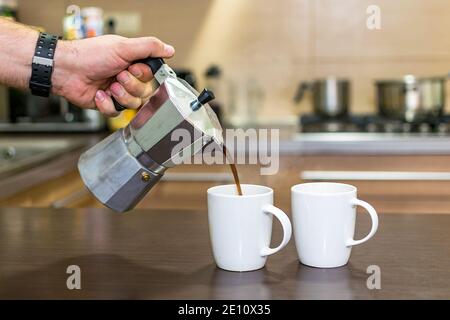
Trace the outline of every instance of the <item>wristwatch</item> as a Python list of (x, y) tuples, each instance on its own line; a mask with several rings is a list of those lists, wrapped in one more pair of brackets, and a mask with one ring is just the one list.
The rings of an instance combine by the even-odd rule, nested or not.
[(52, 85), (51, 81), (51, 77), (53, 70), (54, 55), (56, 48), (58, 37), (56, 36), (41, 32), (38, 38), (35, 51), (32, 62), (32, 71), (29, 86), (32, 94), (37, 96), (48, 97), (50, 93)]

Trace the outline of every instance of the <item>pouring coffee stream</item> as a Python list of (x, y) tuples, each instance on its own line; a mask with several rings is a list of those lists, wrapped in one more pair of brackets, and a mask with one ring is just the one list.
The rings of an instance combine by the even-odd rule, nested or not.
[[(150, 99), (137, 113), (127, 126), (113, 133), (81, 155), (78, 164), (80, 175), (86, 187), (101, 203), (117, 212), (124, 212), (133, 208), (161, 178), (167, 169), (179, 164), (181, 159), (190, 158), (195, 154), (202, 151), (207, 144), (214, 142), (220, 146), (224, 146), (223, 131), (216, 115), (208, 104), (214, 98), (214, 94), (205, 88), (200, 94), (182, 79), (178, 79), (174, 71), (160, 58), (148, 58), (143, 60), (135, 61), (148, 65), (152, 71), (155, 79), (159, 86), (154, 92)], [(174, 139), (180, 132), (191, 134), (189, 141)], [(236, 168), (231, 166), (238, 190), (240, 186)], [(125, 108), (115, 101), (115, 106), (119, 111)]]
[(232, 172), (238, 195), (242, 196), (243, 194), (237, 169), (236, 166), (236, 165), (230, 153), (226, 147), (227, 146), (223, 145), (223, 153), (226, 157), (229, 163), (230, 168)]

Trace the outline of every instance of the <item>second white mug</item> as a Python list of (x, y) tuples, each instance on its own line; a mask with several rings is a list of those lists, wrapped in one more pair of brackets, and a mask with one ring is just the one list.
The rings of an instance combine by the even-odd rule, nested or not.
[[(310, 266), (324, 268), (340, 267), (348, 263), (352, 246), (360, 244), (370, 239), (378, 229), (378, 217), (375, 209), (369, 204), (357, 198), (357, 188), (351, 185), (339, 183), (318, 182), (294, 185), (291, 189), (291, 194), (294, 237), (298, 255), (301, 263)], [(372, 228), (368, 235), (360, 240), (353, 240), (356, 220), (356, 209), (358, 205), (366, 209), (372, 219)]]

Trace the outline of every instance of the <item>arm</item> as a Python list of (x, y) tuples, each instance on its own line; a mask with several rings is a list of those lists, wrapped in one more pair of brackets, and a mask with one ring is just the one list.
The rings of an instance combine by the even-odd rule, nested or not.
[[(174, 53), (174, 48), (153, 37), (128, 38), (112, 35), (98, 37), (73, 41), (59, 41), (55, 50), (54, 67), (52, 78), (52, 92), (63, 97), (82, 108), (97, 108), (103, 113), (109, 116), (114, 116), (118, 114), (111, 100), (111, 95), (121, 104), (131, 108), (137, 108), (147, 101), (151, 93), (151, 86), (149, 82), (153, 77), (149, 68), (143, 64), (130, 64), (134, 61), (151, 56), (155, 57), (170, 58)], [(31, 28), (0, 18), (0, 83), (23, 89), (28, 88), (28, 82), (31, 75), (31, 62), (39, 32)]]
[(0, 54), (0, 83), (3, 84), (14, 87), (24, 89), (28, 87), (28, 82), (31, 75), (31, 63), (35, 47), (39, 32), (38, 31), (10, 21), (2, 18), (0, 18), (0, 41), (1, 45)]

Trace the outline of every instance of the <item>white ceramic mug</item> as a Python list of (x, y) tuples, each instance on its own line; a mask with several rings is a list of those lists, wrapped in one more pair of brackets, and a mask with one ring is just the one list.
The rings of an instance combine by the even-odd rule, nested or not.
[[(348, 263), (352, 246), (364, 243), (374, 235), (378, 227), (378, 217), (375, 209), (369, 204), (357, 198), (357, 188), (351, 185), (338, 183), (319, 182), (294, 185), (291, 189), (291, 194), (294, 234), (295, 242), (300, 262), (309, 266), (324, 268), (340, 267)], [(356, 209), (358, 205), (366, 209), (372, 219), (372, 226), (368, 235), (360, 240), (353, 240), (356, 220)]]
[[(292, 231), (290, 220), (284, 212), (273, 206), (273, 190), (265, 186), (242, 184), (243, 196), (238, 196), (235, 184), (212, 187), (208, 189), (208, 215), (210, 235), (214, 259), (219, 268), (231, 271), (247, 271), (256, 270), (264, 267), (268, 256), (277, 252), (286, 246), (291, 237)], [(269, 248), (272, 232), (272, 215), (280, 221), (283, 229), (283, 239), (277, 248)]]

